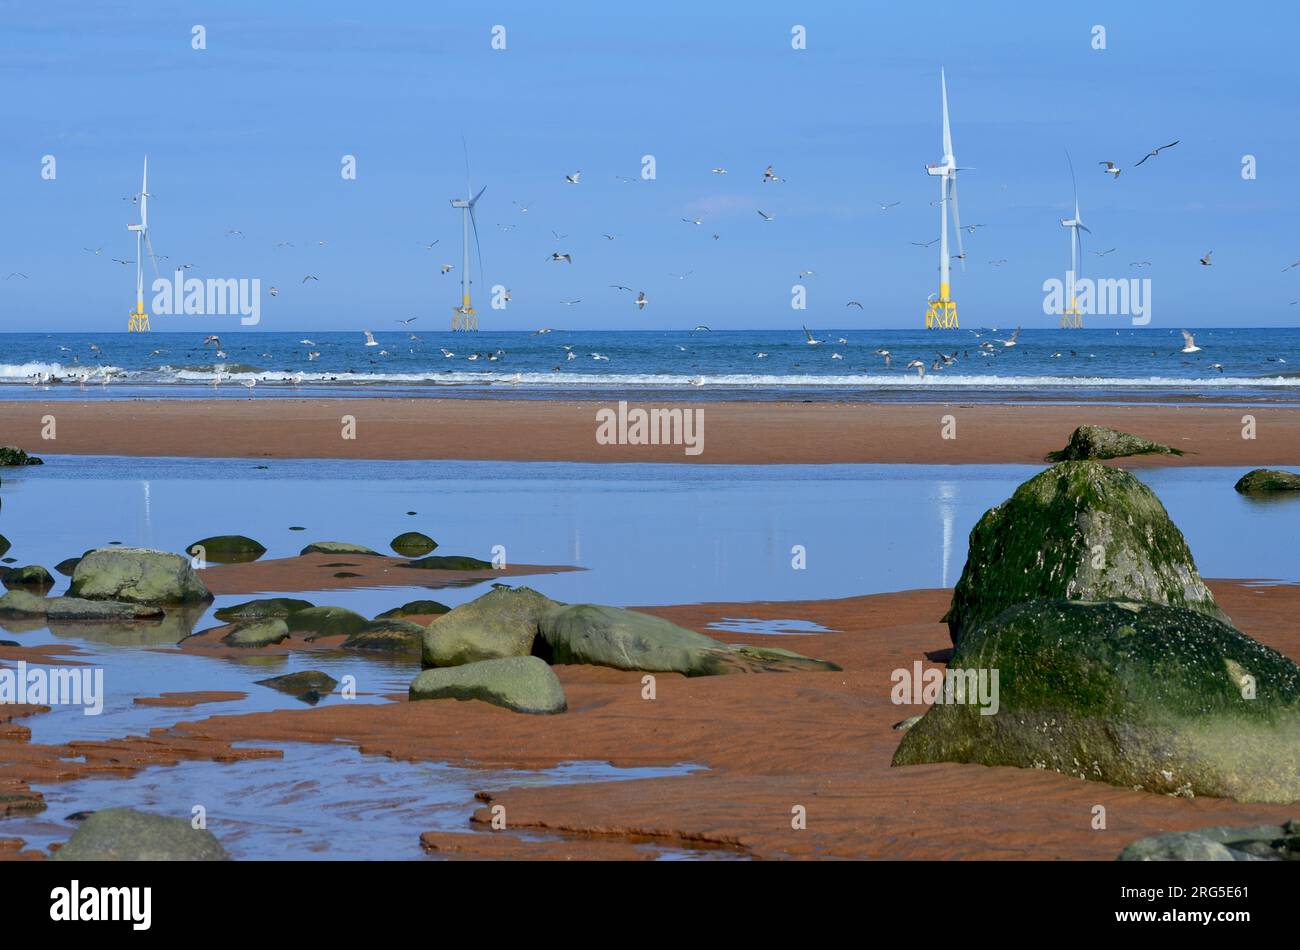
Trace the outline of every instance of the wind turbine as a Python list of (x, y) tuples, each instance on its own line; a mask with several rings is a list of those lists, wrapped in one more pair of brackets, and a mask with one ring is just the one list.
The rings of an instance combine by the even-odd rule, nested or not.
[[(475, 205), (485, 190), (486, 186), (474, 195), (470, 181), (467, 147), (465, 152), (466, 170), (466, 199), (450, 199), (451, 207), (462, 209), (463, 229), (462, 304), (453, 310), (459, 318), (474, 317), (476, 313), (471, 304), (471, 294), (469, 237), (472, 226), (481, 272), (482, 268), (481, 253), (474, 210)], [(468, 330), (470, 324), (453, 318), (453, 328), (457, 328), (458, 322)], [(476, 319), (473, 323), (473, 328), (477, 330)]]
[(157, 261), (149, 238), (147, 216), (147, 204), (149, 196), (147, 182), (148, 159), (146, 154), (144, 161), (141, 193), (139, 194), (140, 224), (128, 224), (128, 230), (136, 233), (137, 241), (137, 248), (135, 261), (137, 266), (136, 281), (137, 298), (135, 311), (130, 314), (127, 332), (145, 332), (150, 330), (149, 314), (144, 309), (143, 284), (144, 280), (143, 251), (147, 250), (154, 267), (156, 278), (158, 274)]
[(1067, 160), (1070, 168), (1074, 193), (1074, 217), (1067, 219), (1061, 219), (1061, 225), (1071, 230), (1071, 260), (1068, 275), (1068, 285), (1069, 307), (1062, 313), (1061, 326), (1082, 327), (1082, 315), (1078, 309), (1075, 291), (1075, 281), (1080, 272), (1082, 249), (1082, 239), (1079, 231), (1091, 233), (1082, 223), (1077, 193), (1077, 185), (1071, 160), (1067, 150)]
[(956, 305), (950, 294), (950, 261), (948, 247), (948, 202), (952, 203), (956, 240), (963, 271), (965, 270), (965, 256), (962, 244), (956, 180), (958, 170), (967, 170), (956, 166), (952, 147), (945, 73), (941, 67), (941, 83), (943, 155), (940, 163), (926, 166), (927, 174), (940, 180), (941, 235), (940, 240), (940, 288), (937, 299), (932, 295), (928, 302), (925, 323), (926, 328), (958, 328)]

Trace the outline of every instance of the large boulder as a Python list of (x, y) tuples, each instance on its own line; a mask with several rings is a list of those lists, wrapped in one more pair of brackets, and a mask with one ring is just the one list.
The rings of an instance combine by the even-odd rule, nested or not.
[(262, 619), (274, 617), (286, 618), (296, 612), (314, 606), (309, 601), (295, 598), (277, 597), (252, 600), (217, 609), (213, 613), (217, 619), (228, 622), (241, 620)]
[(12, 466), (39, 465), (44, 463), (41, 458), (30, 456), (24, 451), (14, 446), (0, 446), (0, 466), (7, 467)]
[(110, 547), (92, 550), (81, 559), (74, 570), (68, 595), (77, 597), (164, 605), (206, 603), (212, 600), (212, 595), (197, 575), (188, 559), (178, 554), (141, 548)]
[(399, 535), (390, 542), (390, 547), (399, 555), (418, 558), (429, 554), (438, 547), (438, 543), (430, 537), (420, 532), (410, 531)]
[(591, 664), (626, 670), (654, 672), (676, 672), (691, 676), (735, 673), (839, 670), (837, 665), (779, 649), (729, 645), (655, 616), (614, 607), (584, 604), (555, 607), (541, 618), (535, 653), (556, 664)]
[(328, 541), (322, 541), (309, 544), (300, 551), (300, 555), (306, 555), (315, 553), (335, 555), (355, 555), (382, 556), (377, 552), (364, 546), (344, 542)]
[(1250, 494), (1300, 491), (1300, 474), (1280, 470), (1262, 469), (1255, 469), (1242, 476), (1234, 486), (1237, 493)]
[(124, 808), (95, 811), (79, 826), (68, 841), (54, 854), (54, 860), (65, 861), (206, 861), (229, 860), (229, 856), (213, 834), (205, 829), (194, 829), (189, 818), (175, 818)]
[(185, 549), (190, 555), (201, 556), (204, 560), (219, 564), (228, 563), (244, 563), (254, 561), (266, 553), (266, 547), (253, 539), (242, 535), (225, 535), (205, 538), (195, 542)]
[(1097, 425), (1083, 425), (1074, 430), (1067, 445), (1061, 450), (1049, 453), (1048, 460), (1052, 462), (1108, 459), (1147, 454), (1184, 455), (1183, 451), (1127, 433)]
[(1119, 861), (1152, 861), (1223, 860), (1244, 861), (1265, 860), (1300, 861), (1300, 821), (1292, 820), (1282, 825), (1239, 827), (1222, 826), (1165, 834), (1136, 840), (1124, 848), (1118, 857)]
[(541, 616), (559, 604), (528, 587), (513, 588), (503, 586), (494, 588), (473, 601), (457, 607), (429, 624), (423, 636), (422, 662), (425, 667), (448, 667), (482, 660), (531, 655)]
[(363, 630), (370, 622), (366, 617), (345, 608), (334, 606), (320, 606), (306, 608), (292, 612), (286, 619), (289, 631), (310, 633), (314, 637), (329, 637), (339, 635), (351, 636)]
[(1125, 602), (1086, 603), (1057, 600), (1020, 605), (964, 635), (947, 665), (957, 681), (985, 671), (998, 677), (992, 699), (981, 707), (968, 688), (965, 703), (941, 697), (905, 735), (893, 759), (894, 766), (949, 761), (1049, 769), (1079, 777), (1165, 794), (1228, 797), (1251, 802), (1291, 802), (1300, 799), (1300, 668), (1292, 660), (1202, 612), (1181, 607)]
[(409, 686), (409, 699), (413, 701), (448, 698), (463, 700), (477, 699), (518, 712), (537, 714), (564, 713), (567, 704), (563, 689), (553, 670), (543, 660), (530, 656), (513, 656), (475, 662), (459, 666), (424, 670)]
[(1152, 491), (1126, 471), (1087, 461), (1058, 463), (1019, 486), (1010, 499), (986, 512), (971, 532), (967, 561), (945, 617), (954, 644), (964, 633), (1012, 606), (1034, 600), (1133, 600), (1187, 607), (1226, 621), (1198, 572), (1184, 538)]

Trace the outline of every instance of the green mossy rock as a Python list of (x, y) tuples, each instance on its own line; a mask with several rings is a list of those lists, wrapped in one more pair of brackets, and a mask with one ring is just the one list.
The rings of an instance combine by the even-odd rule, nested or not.
[(208, 603), (212, 600), (212, 595), (199, 578), (188, 558), (173, 553), (140, 548), (110, 547), (88, 551), (74, 570), (68, 594), (75, 597), (167, 605)]
[(220, 564), (227, 563), (245, 563), (255, 561), (266, 553), (267, 548), (253, 539), (239, 535), (225, 535), (205, 538), (193, 543), (186, 548), (187, 553), (197, 556), (202, 548), (202, 557), (207, 561)]
[(451, 608), (439, 602), (431, 600), (416, 600), (376, 615), (376, 620), (387, 619), (400, 619), (412, 616), (428, 616), (445, 614), (449, 612)]
[(1185, 540), (1154, 493), (1128, 472), (1087, 461), (1057, 463), (1019, 486), (1010, 499), (986, 512), (971, 532), (967, 561), (945, 617), (954, 645), (967, 629), (972, 629), (1012, 606), (1035, 600), (1132, 600), (1187, 607), (1226, 621), (1199, 574)]
[(527, 587), (514, 588), (503, 586), (494, 588), (473, 601), (457, 607), (431, 623), (423, 632), (422, 663), (425, 667), (447, 667), (484, 660), (513, 656), (531, 655), (541, 616), (560, 604)]
[(1279, 826), (1233, 827), (1221, 826), (1143, 838), (1129, 844), (1118, 856), (1119, 861), (1253, 860), (1300, 861), (1300, 821), (1293, 820)]
[(1074, 430), (1065, 448), (1048, 454), (1047, 460), (1052, 462), (1108, 459), (1146, 454), (1183, 455), (1183, 451), (1107, 427), (1094, 425), (1083, 425)]
[(418, 655), (421, 649), (421, 643), (425, 630), (421, 625), (400, 619), (376, 619), (341, 644), (342, 649), (382, 652), (403, 653)]
[(321, 671), (310, 670), (297, 672), (261, 680), (255, 682), (292, 696), (309, 704), (314, 705), (336, 688), (338, 682), (327, 674)]
[(409, 689), (409, 699), (413, 701), (435, 699), (480, 700), (518, 712), (536, 714), (554, 714), (566, 711), (567, 703), (563, 689), (553, 670), (543, 660), (530, 656), (515, 656), (469, 663), (459, 666), (425, 670), (412, 683)]
[(20, 617), (27, 616), (42, 616), (46, 615), (48, 602), (45, 597), (23, 590), (11, 590), (0, 597), (0, 616)]
[(43, 459), (36, 457), (30, 456), (24, 451), (14, 446), (0, 446), (0, 466), (5, 467), (43, 464)]
[(95, 811), (82, 822), (66, 844), (55, 853), (52, 860), (63, 861), (216, 861), (229, 860), (229, 856), (211, 832), (205, 829), (194, 829), (189, 818), (175, 818), (124, 808)]
[(438, 543), (428, 536), (420, 532), (411, 531), (399, 535), (390, 542), (390, 547), (398, 554), (407, 557), (421, 557), (429, 554), (438, 547)]
[(345, 608), (331, 606), (308, 607), (294, 612), (287, 617), (288, 629), (295, 632), (309, 632), (315, 637), (327, 637), (339, 635), (351, 636), (363, 630), (370, 622), (366, 617)]
[(290, 629), (283, 618), (267, 618), (264, 619), (244, 621), (234, 625), (230, 632), (222, 637), (221, 641), (229, 646), (241, 648), (258, 648), (277, 644), (288, 638)]
[(327, 541), (310, 543), (300, 551), (300, 556), (315, 553), (334, 555), (356, 555), (381, 556), (378, 552), (366, 547), (345, 542)]
[[(1300, 799), (1300, 668), (1291, 660), (1204, 613), (1180, 607), (1124, 602), (1086, 603), (1059, 600), (1021, 605), (963, 636), (948, 664), (951, 670), (998, 670), (997, 713), (983, 716), (978, 705), (936, 703), (904, 736), (893, 760), (894, 766), (948, 761), (1050, 769), (1075, 776), (1165, 794), (1229, 797), (1248, 802), (1291, 802)], [(1253, 681), (1255, 698), (1243, 696)]]
[(1234, 486), (1237, 492), (1245, 494), (1300, 491), (1300, 474), (1280, 470), (1256, 469), (1244, 474)]
[(46, 590), (54, 585), (54, 579), (47, 569), (39, 565), (28, 565), (10, 570), (3, 578), (2, 582), (6, 588), (29, 588)]
[(86, 622), (98, 623), (113, 622), (130, 622), (140, 620), (156, 620), (165, 617), (164, 608), (154, 605), (85, 599), (65, 596), (50, 598), (45, 602), (47, 620), (52, 624)]
[(556, 664), (591, 664), (626, 670), (654, 672), (678, 672), (691, 677), (735, 673), (839, 670), (838, 665), (797, 655), (787, 650), (729, 645), (652, 615), (612, 607), (584, 604), (555, 607), (542, 617), (534, 653)]
[(285, 618), (298, 611), (312, 607), (312, 603), (303, 599), (277, 597), (252, 600), (218, 609), (213, 613), (217, 619), (228, 622), (233, 621), (276, 617)]
[(492, 563), (467, 556), (453, 556), (431, 556), (411, 561), (401, 566), (411, 568), (437, 570), (472, 571), (492, 569)]

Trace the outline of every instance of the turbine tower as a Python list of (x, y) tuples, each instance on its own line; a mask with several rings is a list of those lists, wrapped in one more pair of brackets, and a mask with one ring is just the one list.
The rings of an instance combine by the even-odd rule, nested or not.
[(1069, 301), (1068, 307), (1063, 310), (1060, 322), (1061, 328), (1082, 328), (1082, 314), (1078, 308), (1075, 286), (1076, 277), (1080, 276), (1082, 245), (1080, 231), (1091, 233), (1089, 229), (1082, 224), (1077, 193), (1077, 183), (1069, 154), (1067, 151), (1067, 161), (1070, 167), (1074, 197), (1074, 217), (1067, 219), (1061, 219), (1061, 225), (1071, 230), (1071, 252), (1070, 267), (1067, 273), (1067, 294)]
[(451, 207), (462, 209), (463, 227), (462, 300), (460, 307), (454, 308), (454, 316), (452, 320), (452, 329), (477, 329), (476, 311), (472, 308), (471, 295), (469, 236), (472, 227), (481, 271), (481, 247), (479, 243), (474, 207), (485, 190), (486, 186), (474, 194), (470, 183), (469, 164), (466, 149), (466, 197), (462, 199), (450, 199)]
[(140, 209), (140, 224), (128, 224), (128, 230), (136, 233), (137, 240), (136, 263), (136, 309), (129, 315), (128, 332), (145, 332), (151, 330), (149, 316), (144, 307), (143, 283), (144, 279), (143, 254), (146, 249), (154, 265), (154, 269), (157, 277), (157, 263), (148, 233), (147, 210), (148, 193), (147, 188), (147, 174), (148, 162), (146, 154), (144, 161), (141, 193), (136, 196)]
[(951, 200), (958, 256), (965, 271), (965, 257), (962, 241), (956, 182), (957, 172), (962, 169), (956, 166), (952, 147), (945, 74), (941, 67), (941, 83), (943, 155), (940, 163), (925, 166), (928, 175), (939, 178), (941, 227), (940, 248), (940, 288), (937, 297), (932, 294), (928, 301), (925, 322), (925, 328), (958, 328), (958, 322), (956, 305), (950, 294), (950, 263), (948, 237), (948, 204)]

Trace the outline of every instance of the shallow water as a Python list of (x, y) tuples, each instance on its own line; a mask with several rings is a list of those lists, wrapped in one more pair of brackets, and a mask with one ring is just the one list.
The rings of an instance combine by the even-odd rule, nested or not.
[[(0, 834), (24, 837), (28, 848), (45, 849), (50, 843), (66, 841), (78, 825), (66, 817), (78, 812), (116, 807), (131, 807), (190, 819), (196, 806), (203, 807), (209, 829), (235, 859), (371, 859), (410, 860), (428, 857), (418, 844), (421, 832), (491, 833), (471, 830), (469, 818), (481, 804), (472, 797), (480, 789), (606, 782), (685, 775), (702, 769), (688, 763), (660, 768), (618, 768), (603, 762), (570, 762), (542, 771), (488, 771), (431, 763), (415, 763), (364, 756), (349, 744), (249, 743), (243, 746), (282, 749), (285, 757), (226, 763), (192, 761), (166, 767), (151, 767), (128, 779), (97, 778), (35, 786), (46, 798), (46, 812), (0, 821)], [(678, 849), (652, 848), (661, 857), (689, 856)]]
[[(518, 579), (556, 599), (630, 605), (826, 598), (953, 585), (962, 570), (970, 527), (1042, 466), (1006, 465), (929, 466), (915, 465), (740, 466), (483, 462), (273, 461), (49, 456), (44, 466), (7, 470), (0, 486), (0, 528), (13, 544), (14, 563), (51, 565), (109, 540), (179, 551), (202, 536), (247, 533), (267, 545), (269, 558), (293, 555), (312, 540), (345, 540), (387, 551), (387, 541), (404, 530), (425, 530), (441, 543), (438, 553), (491, 557), (493, 545), (504, 545), (511, 563), (575, 564), (586, 570)], [(0, 831), (40, 843), (65, 838), (71, 827), (48, 817), (120, 803), (179, 813), (177, 802), (216, 802), (239, 856), (418, 857), (417, 831), (434, 829), (443, 818), (463, 829), (473, 790), (490, 783), (485, 774), (361, 757), (354, 750), (314, 745), (287, 751), (293, 779), (286, 780), (284, 762), (188, 763), (123, 780), (93, 780), (46, 787), (52, 809), (43, 818), (0, 821)], [(213, 609), (250, 598), (232, 594), (172, 627), (112, 632), (93, 627), (62, 629), (4, 621), (5, 636), (27, 644), (76, 645), (104, 675), (106, 706), (98, 717), (67, 706), (25, 720), (36, 743), (112, 738), (215, 715), (301, 707), (301, 702), (254, 681), (311, 668), (356, 681), (356, 699), (330, 694), (321, 704), (388, 702), (384, 695), (405, 693), (419, 660), (335, 652), (231, 659), (181, 653), (173, 644), (189, 630), (211, 627)], [(1181, 467), (1139, 471), (1184, 532), (1204, 576), (1300, 581), (1300, 564), (1290, 551), (1300, 520), (1300, 499), (1259, 502), (1231, 489), (1244, 468)], [(367, 616), (427, 596), (453, 606), (479, 596), (491, 582), (429, 590), (414, 570), (410, 587), (319, 592), (267, 591), (350, 608)], [(789, 637), (823, 632), (796, 616), (760, 621), (739, 612), (714, 626), (717, 636), (743, 631)], [(181, 709), (135, 705), (134, 697), (198, 690), (243, 691), (246, 699)], [(568, 772), (535, 780), (580, 780), (589, 773)], [(797, 570), (799, 545), (807, 566)]]

